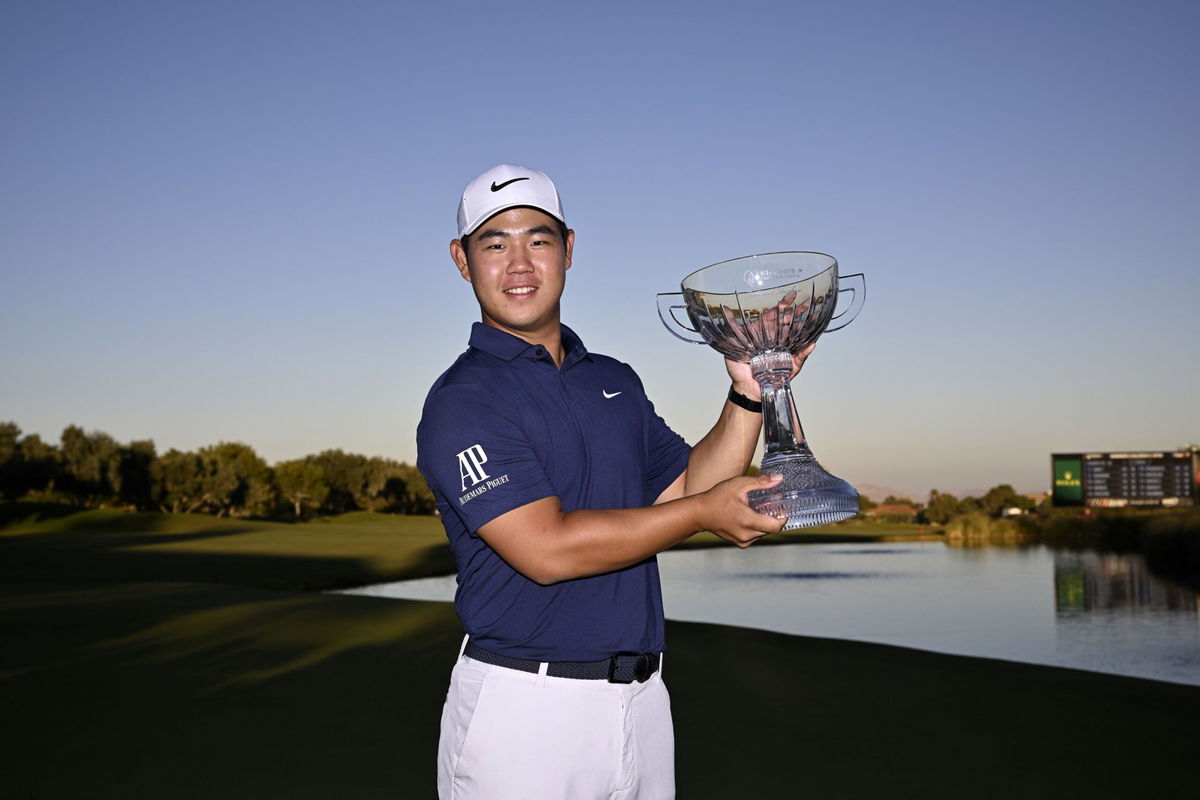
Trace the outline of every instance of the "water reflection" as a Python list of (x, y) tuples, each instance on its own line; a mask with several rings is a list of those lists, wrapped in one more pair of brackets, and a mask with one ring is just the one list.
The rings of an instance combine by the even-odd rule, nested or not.
[(752, 580), (758, 579), (777, 580), (842, 580), (889, 577), (886, 573), (863, 572), (749, 572), (735, 574), (731, 577)]
[(1058, 663), (1083, 666), (1089, 669), (1200, 685), (1200, 594), (1162, 580), (1151, 574), (1140, 556), (1104, 554), (1093, 552), (1059, 552), (1054, 555), (1054, 573), (1057, 640), (1055, 655)]
[(1135, 613), (1149, 611), (1172, 611), (1187, 612), (1194, 616), (1200, 608), (1200, 594), (1162, 581), (1151, 574), (1140, 556), (1104, 554), (1089, 552), (1055, 553), (1056, 610), (1061, 613), (1125, 610)]
[(866, 546), (860, 549), (856, 547), (855, 549), (832, 549), (828, 552), (839, 555), (852, 555), (856, 556), (873, 555), (890, 555), (917, 554), (921, 551), (910, 549), (882, 548)]

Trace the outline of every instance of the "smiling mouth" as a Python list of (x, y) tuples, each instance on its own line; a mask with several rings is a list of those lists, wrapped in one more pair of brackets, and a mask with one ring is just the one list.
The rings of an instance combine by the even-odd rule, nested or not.
[(536, 291), (536, 287), (528, 286), (523, 287), (516, 287), (504, 290), (504, 293), (510, 295), (525, 295)]

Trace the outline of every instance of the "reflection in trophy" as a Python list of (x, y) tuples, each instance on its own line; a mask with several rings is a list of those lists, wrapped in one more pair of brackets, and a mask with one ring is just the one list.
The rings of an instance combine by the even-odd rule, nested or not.
[[(658, 294), (659, 315), (669, 331), (685, 341), (709, 345), (727, 357), (749, 364), (761, 387), (764, 417), (764, 450), (761, 473), (782, 473), (784, 481), (771, 489), (751, 491), (749, 503), (758, 512), (787, 518), (784, 531), (835, 522), (858, 514), (858, 494), (851, 485), (823, 470), (809, 449), (798, 418), (790, 389), (791, 359), (825, 332), (842, 328), (856, 316), (865, 298), (865, 280), (862, 274), (842, 276), (839, 284), (838, 263), (832, 256), (811, 252), (780, 252), (743, 257), (715, 264), (688, 275), (681, 283), (682, 292)], [(834, 316), (840, 293), (851, 293), (850, 306)], [(686, 311), (690, 326), (675, 316), (679, 308)], [(683, 303), (671, 303), (682, 296)]]

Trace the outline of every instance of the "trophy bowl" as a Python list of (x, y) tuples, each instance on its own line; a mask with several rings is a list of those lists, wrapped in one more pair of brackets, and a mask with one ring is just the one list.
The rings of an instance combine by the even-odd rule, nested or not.
[[(839, 276), (838, 260), (827, 254), (811, 252), (779, 252), (747, 256), (713, 264), (683, 278), (680, 292), (658, 293), (659, 318), (673, 335), (687, 342), (709, 345), (728, 358), (749, 364), (762, 390), (764, 437), (762, 474), (783, 474), (783, 482), (769, 489), (750, 491), (748, 499), (755, 511), (786, 519), (785, 531), (836, 522), (858, 514), (858, 494), (849, 483), (828, 473), (817, 461), (804, 437), (790, 389), (792, 359), (826, 332), (842, 328), (856, 317), (865, 299), (865, 279), (861, 273)], [(840, 296), (850, 294), (848, 306), (837, 312)], [(678, 311), (686, 312), (686, 322), (679, 318)]]

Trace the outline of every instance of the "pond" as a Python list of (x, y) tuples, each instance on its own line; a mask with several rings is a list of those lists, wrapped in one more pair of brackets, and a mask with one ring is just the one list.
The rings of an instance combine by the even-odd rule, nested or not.
[[(1200, 685), (1200, 595), (1150, 575), (1140, 556), (1052, 550), (1045, 548), (954, 548), (937, 543), (785, 545), (673, 551), (659, 556), (667, 617), (673, 619), (737, 625), (794, 634), (876, 642), (941, 652), (996, 658)], [(452, 600), (456, 581), (450, 576), (355, 589), (354, 593), (428, 600)]]

